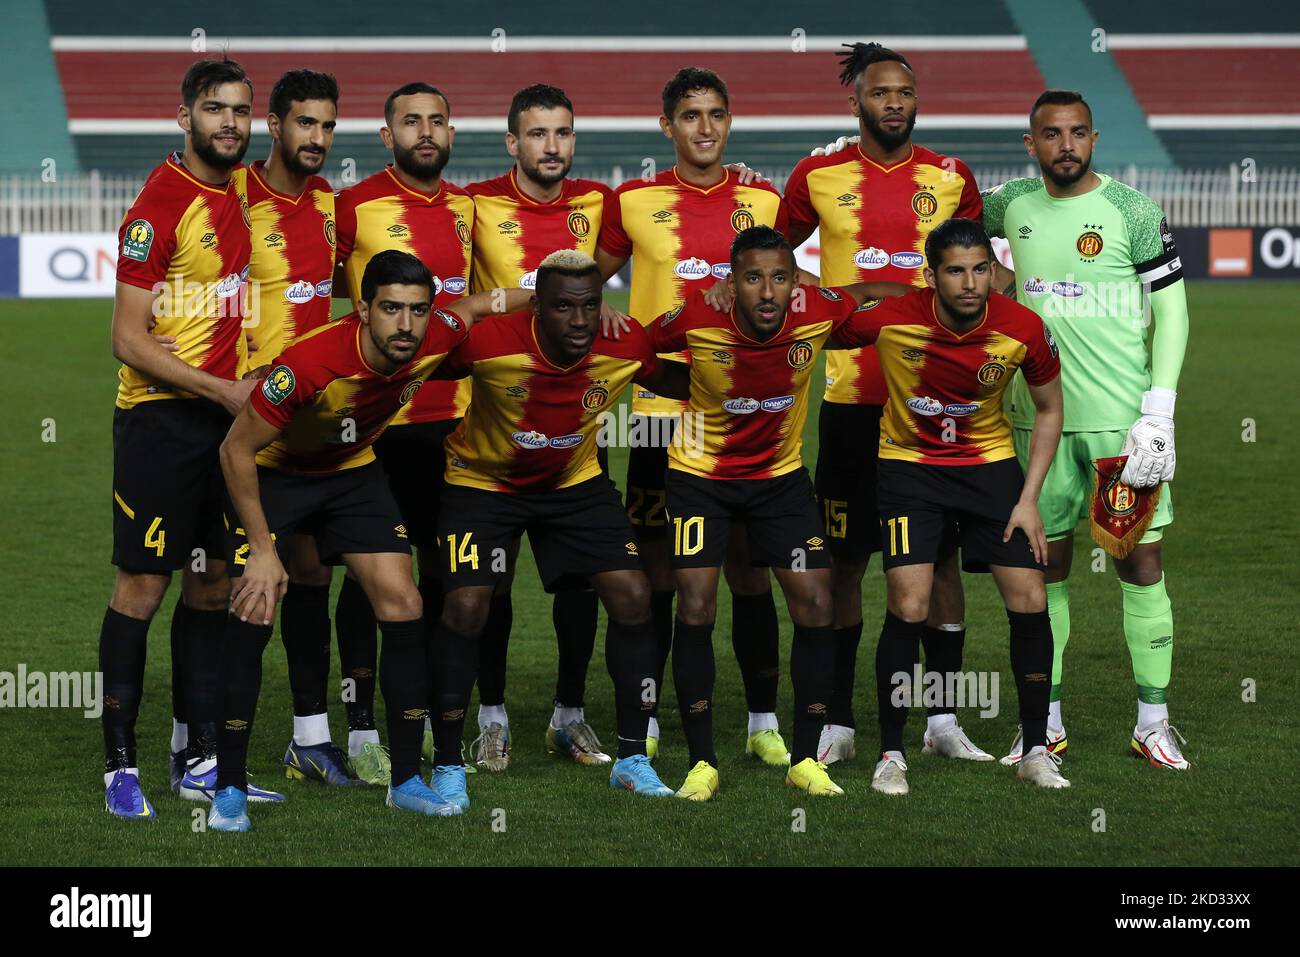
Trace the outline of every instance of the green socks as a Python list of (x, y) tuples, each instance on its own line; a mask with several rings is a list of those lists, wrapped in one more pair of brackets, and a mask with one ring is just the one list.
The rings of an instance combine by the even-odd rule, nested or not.
[(1064, 650), (1069, 638), (1070, 624), (1068, 580), (1046, 584), (1047, 608), (1050, 620), (1053, 640), (1053, 655), (1050, 696), (1050, 701), (1059, 701), (1062, 678), (1062, 666)]
[[(1171, 605), (1163, 577), (1156, 584), (1145, 586), (1133, 585), (1121, 581), (1123, 600), (1124, 630), (1131, 657), (1140, 702), (1151, 704), (1165, 704), (1167, 689), (1170, 681), (1173, 649), (1173, 621)], [(1050, 607), (1052, 586), (1048, 586)]]

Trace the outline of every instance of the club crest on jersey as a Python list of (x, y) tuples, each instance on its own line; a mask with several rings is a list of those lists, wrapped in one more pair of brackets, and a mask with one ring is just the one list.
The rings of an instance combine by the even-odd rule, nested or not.
[(265, 398), (272, 404), (277, 406), (293, 393), (296, 384), (294, 375), (291, 369), (283, 364), (271, 370), (262, 383), (262, 391)]
[(984, 363), (977, 372), (977, 379), (983, 386), (990, 387), (996, 385), (1006, 373), (1006, 366), (1001, 361), (991, 360)]
[(327, 242), (332, 249), (336, 247), (336, 228), (335, 221), (332, 216), (324, 213), (324, 232)]
[(912, 202), (912, 207), (917, 216), (922, 219), (932, 218), (938, 210), (938, 201), (932, 192), (922, 190), (913, 195)]
[(252, 224), (249, 205), (246, 196), (241, 193), (239, 197), (242, 218), (246, 228), (252, 230)]
[(400, 402), (404, 405), (412, 401), (420, 389), (423, 383), (423, 380), (413, 380), (406, 385), (402, 390), (400, 394)]
[(606, 388), (598, 386), (594, 386), (587, 389), (580, 400), (585, 411), (590, 412), (596, 411), (604, 406), (608, 400), (609, 396), (609, 392)]
[(677, 262), (674, 267), (674, 273), (680, 278), (689, 280), (700, 279), (709, 275), (711, 271), (711, 265), (704, 260), (697, 257), (692, 257)]
[(471, 244), (471, 230), (467, 223), (463, 220), (458, 220), (455, 227), (457, 235), (463, 245), (468, 246)]
[(286, 287), (285, 292), (285, 299), (292, 304), (302, 304), (311, 301), (316, 295), (315, 285), (306, 280), (301, 280)]
[(591, 231), (591, 222), (584, 212), (579, 211), (575, 211), (570, 213), (566, 221), (567, 228), (575, 238), (582, 239), (588, 236)]
[(1099, 232), (1093, 230), (1089, 230), (1082, 233), (1076, 241), (1076, 248), (1080, 256), (1085, 259), (1093, 259), (1103, 250), (1103, 239)]
[(890, 260), (889, 254), (881, 248), (871, 247), (859, 251), (854, 257), (853, 262), (858, 268), (874, 270), (882, 268), (889, 264)]
[(788, 350), (787, 357), (789, 365), (796, 369), (802, 369), (808, 366), (815, 357), (815, 351), (812, 343), (806, 340), (800, 340), (793, 343)]
[(154, 228), (148, 220), (142, 219), (136, 219), (127, 226), (124, 236), (121, 254), (125, 258), (143, 262), (147, 260), (154, 236)]
[(1120, 480), (1121, 472), (1117, 471), (1109, 480), (1102, 496), (1103, 504), (1108, 513), (1116, 517), (1121, 517), (1131, 514), (1137, 507), (1138, 500), (1133, 488)]
[(735, 232), (739, 233), (746, 229), (754, 227), (757, 223), (753, 214), (749, 209), (740, 208), (733, 211), (730, 218), (731, 224)]

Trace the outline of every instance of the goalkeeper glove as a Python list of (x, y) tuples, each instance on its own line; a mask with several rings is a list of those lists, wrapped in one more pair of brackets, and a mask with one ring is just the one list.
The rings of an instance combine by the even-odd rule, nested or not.
[(843, 150), (848, 147), (857, 145), (860, 140), (860, 136), (842, 136), (833, 142), (828, 144), (823, 147), (817, 147), (812, 150), (810, 155), (815, 156), (832, 155)]
[(1154, 387), (1143, 394), (1141, 406), (1142, 416), (1129, 430), (1123, 451), (1129, 454), (1120, 479), (1135, 488), (1148, 488), (1173, 479), (1176, 459), (1175, 452), (1173, 415), (1177, 392), (1169, 389)]

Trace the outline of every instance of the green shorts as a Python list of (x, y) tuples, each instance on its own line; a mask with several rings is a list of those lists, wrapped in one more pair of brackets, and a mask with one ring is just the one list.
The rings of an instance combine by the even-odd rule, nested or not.
[[(1045, 479), (1038, 503), (1047, 538), (1051, 540), (1061, 539), (1073, 533), (1080, 519), (1087, 516), (1093, 485), (1093, 460), (1120, 454), (1128, 430), (1102, 432), (1064, 432), (1053, 461)], [(1171, 490), (1166, 483), (1149, 528), (1139, 542), (1144, 544), (1161, 540), (1164, 527), (1172, 523), (1173, 514)], [(1014, 445), (1022, 468), (1027, 467), (1031, 433), (1029, 429), (1014, 428)]]

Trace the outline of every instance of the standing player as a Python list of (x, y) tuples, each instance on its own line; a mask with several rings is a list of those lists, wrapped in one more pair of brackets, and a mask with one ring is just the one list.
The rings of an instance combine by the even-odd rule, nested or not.
[[(1040, 165), (1043, 177), (1012, 180), (986, 195), (984, 221), (990, 235), (1007, 237), (1014, 257), (1018, 299), (1049, 321), (1061, 350), (1066, 410), (1063, 440), (1044, 484), (1041, 506), (1049, 542), (1047, 593), (1055, 645), (1049, 739), (1055, 752), (1067, 744), (1060, 708), (1062, 657), (1070, 632), (1068, 585), (1074, 530), (1090, 499), (1094, 459), (1129, 452), (1122, 480), (1138, 488), (1153, 487), (1172, 479), (1175, 470), (1173, 414), (1189, 323), (1180, 259), (1162, 210), (1150, 198), (1089, 168), (1097, 136), (1089, 106), (1077, 92), (1046, 91), (1031, 109), (1027, 149)], [(1178, 747), (1182, 736), (1169, 725), (1167, 703), (1173, 651), (1173, 619), (1163, 571), (1161, 540), (1173, 518), (1170, 487), (1164, 485), (1150, 527), (1129, 557), (1115, 561), (1122, 591), (1123, 625), (1138, 691), (1137, 719), (1131, 740), (1132, 750), (1157, 767), (1184, 770), (1191, 766)], [(1034, 412), (1019, 381), (1013, 385), (1011, 411), (1019, 456), (1025, 459)], [(1148, 351), (1144, 305), (1148, 302), (1156, 325)], [(1018, 737), (1004, 763), (1018, 762), (1022, 749)]]
[[(829, 154), (801, 159), (792, 172), (784, 192), (790, 218), (790, 238), (796, 248), (818, 229), (821, 253), (820, 283), (831, 287), (864, 280), (893, 281), (923, 287), (924, 242), (931, 229), (952, 216), (980, 218), (980, 197), (966, 164), (911, 142), (917, 113), (916, 79), (906, 58), (875, 43), (853, 43), (842, 60), (841, 83), (854, 87), (848, 103), (858, 121), (859, 137), (828, 147)], [(854, 719), (852, 704), (856, 657), (862, 629), (862, 582), (870, 555), (880, 548), (876, 500), (876, 444), (887, 391), (874, 348), (832, 353), (827, 357), (827, 386), (819, 422), (819, 447), (815, 481), (829, 539), (834, 583), (836, 644), (836, 692), (818, 754), (827, 763), (854, 757)], [(947, 674), (961, 671), (964, 637), (964, 599), (955, 556), (946, 548), (937, 565), (934, 601), (924, 634), (925, 659), (929, 671)], [(958, 725), (952, 701), (930, 710), (924, 750), (948, 757), (991, 762), (992, 757), (974, 745)]]
[[(742, 174), (722, 163), (732, 120), (726, 84), (712, 71), (686, 67), (663, 87), (660, 127), (674, 145), (676, 165), (656, 176), (623, 183), (606, 206), (596, 257), (606, 279), (635, 258), (631, 288), (630, 313), (645, 323), (681, 304), (694, 290), (705, 288), (728, 273), (730, 244), (739, 231), (757, 224), (787, 229), (781, 197), (767, 182), (744, 184)], [(749, 713), (747, 752), (774, 766), (784, 766), (789, 758), (775, 715), (779, 678), (778, 624), (767, 569), (750, 566), (741, 529), (735, 530), (724, 568), (732, 594), (732, 640), (744, 683)], [(651, 584), (661, 680), (673, 638), (673, 577), (666, 538), (665, 493), (669, 438), (685, 404), (638, 388), (632, 403), (633, 414), (645, 420), (652, 447), (638, 446), (630, 450), (627, 478), (627, 507)], [(658, 719), (650, 724), (650, 755), (657, 753)]]
[[(257, 299), (254, 321), (248, 323), (251, 351), (239, 370), (240, 376), (281, 354), (290, 342), (330, 321), (335, 249), (334, 192), (320, 174), (332, 143), (337, 117), (338, 86), (333, 75), (296, 69), (281, 76), (271, 91), (267, 124), (273, 140), (269, 157), (235, 173), (245, 184), (252, 227), (250, 282)], [(331, 743), (326, 703), (330, 663), (330, 628), (328, 604), (332, 570), (321, 563), (313, 537), (300, 533), (285, 547), (289, 580), (281, 613), (281, 630), (286, 654), (293, 708), (293, 736), (284, 755), (287, 776), (345, 785), (354, 780), (344, 753)]]
[(842, 291), (797, 285), (793, 249), (780, 232), (764, 225), (743, 230), (731, 244), (728, 279), (734, 305), (727, 314), (715, 310), (698, 291), (648, 328), (657, 353), (687, 352), (692, 360), (688, 412), (703, 421), (704, 449), (669, 448), (667, 506), (679, 598), (674, 639), (674, 683), (689, 749), (689, 773), (677, 796), (696, 801), (710, 800), (720, 789), (712, 732), (712, 702), (715, 670), (712, 643), (718, 581), (732, 527), (744, 525), (751, 561), (773, 571), (784, 592), (794, 627), (790, 669), (795, 700), (792, 750), (786, 783), (818, 795), (843, 795), (815, 754), (833, 690), (835, 656), (829, 563), (814, 492), (800, 455), (809, 381), (819, 352), (867, 297), (903, 292), (902, 285), (859, 283)]
[[(153, 171), (120, 226), (116, 292), (112, 321), (112, 353), (121, 361), (113, 430), (114, 590), (99, 633), (99, 666), (104, 679), (103, 725), (107, 810), (124, 819), (154, 819), (156, 811), (140, 789), (135, 729), (143, 689), (147, 632), (174, 572), (182, 569), (182, 586), (172, 625), (173, 696), (172, 787), (181, 787), (190, 770), (215, 755), (218, 657), (229, 589), (219, 551), (221, 479), (217, 452), (232, 415), (240, 408), (253, 385), (235, 380), (242, 334), (244, 280), (250, 263), (247, 202), (231, 175), (244, 156), (251, 132), (252, 86), (235, 61), (202, 60), (192, 65), (183, 79), (177, 121), (185, 135), (185, 146)], [(159, 344), (149, 331), (156, 319), (158, 334), (176, 339), (175, 355)], [(191, 555), (198, 548), (207, 553), (205, 571), (197, 571)]]
[(660, 363), (639, 326), (620, 340), (598, 337), (602, 278), (594, 259), (576, 250), (560, 250), (543, 260), (538, 269), (533, 309), (502, 318), (478, 331), (450, 357), (443, 375), (470, 375), (474, 387), (468, 413), (446, 444), (446, 479), (438, 534), (446, 596), (434, 643), (439, 678), (433, 718), (435, 743), (433, 787), (452, 803), (468, 808), (465, 771), (459, 757), (463, 726), (479, 660), (477, 640), (488, 617), (492, 593), (508, 571), (507, 555), (514, 542), (527, 531), (546, 591), (587, 586), (595, 588), (609, 615), (605, 658), (615, 689), (619, 757), (611, 768), (610, 786), (656, 797), (671, 796), (645, 756), (648, 720), (659, 696), (648, 584), (628, 520), (615, 489), (596, 458), (600, 415), (634, 379), (650, 388), (685, 396), (687, 377), (680, 363)]
[[(612, 190), (598, 181), (568, 178), (574, 155), (573, 105), (563, 91), (541, 83), (518, 91), (512, 100), (507, 119), (506, 149), (516, 162), (507, 174), (466, 187), (475, 204), (471, 289), (534, 288), (538, 265), (553, 251), (570, 247), (594, 255), (604, 204)], [(566, 755), (583, 764), (607, 764), (610, 760), (585, 717), (583, 703), (587, 670), (594, 648), (597, 625), (597, 596), (587, 588), (557, 591), (553, 599), (553, 620), (559, 646), (559, 662), (553, 713), (546, 734), (548, 752)], [(506, 655), (513, 615), (508, 576), (493, 599), (480, 639), (478, 738), (475, 761), (491, 771), (506, 769), (510, 752), (509, 721), (505, 706)]]
[[(441, 178), (454, 140), (448, 100), (436, 87), (420, 82), (405, 84), (387, 97), (381, 139), (393, 154), (393, 164), (338, 194), (336, 199), (337, 255), (346, 279), (347, 293), (357, 304), (365, 265), (379, 250), (396, 249), (416, 255), (434, 274), (434, 305), (443, 305), (467, 292), (474, 213), (473, 201), (464, 191)], [(374, 448), (387, 475), (417, 556), (421, 595), (433, 621), (441, 601), (434, 545), (443, 443), (463, 414), (469, 386), (435, 380), (420, 390), (414, 401), (403, 407)], [(345, 578), (335, 613), (344, 674), (354, 682), (355, 701), (349, 703), (349, 750), (359, 777), (373, 784), (388, 783), (388, 757), (379, 745), (373, 717), (375, 650), (374, 616), (357, 581)]]
[[(873, 772), (872, 788), (888, 795), (908, 793), (903, 741), (908, 699), (920, 690), (908, 684), (929, 613), (935, 565), (946, 530), (956, 524), (965, 571), (990, 571), (1006, 606), (1010, 629), (1010, 652), (1028, 758), (1021, 762), (1016, 776), (1049, 789), (1070, 786), (1057, 769), (1059, 758), (1047, 751), (1048, 669), (1053, 645), (1042, 572), (1047, 546), (1036, 501), (1060, 437), (1062, 405), (1059, 361), (1051, 334), (1037, 315), (1003, 296), (990, 294), (994, 259), (989, 239), (976, 221), (955, 217), (932, 229), (926, 243), (926, 288), (874, 305), (839, 335), (860, 345), (875, 344), (890, 396), (881, 424), (878, 498), (888, 597), (875, 663), (881, 731), (881, 758)], [(1018, 367), (1024, 371), (1029, 396), (1038, 411), (1026, 472), (1020, 470), (1001, 396)]]
[[(463, 298), (445, 311), (431, 308), (433, 277), (417, 258), (399, 251), (384, 251), (371, 258), (361, 280), (358, 313), (324, 326), (291, 344), (275, 361), (221, 445), (221, 460), (229, 491), (227, 549), (234, 584), (222, 655), (223, 723), (219, 739), (218, 774), (209, 827), (219, 831), (248, 831), (244, 767), (261, 681), (261, 655), (269, 639), (276, 604), (284, 595), (289, 581), (279, 554), (299, 529), (310, 530), (325, 561), (346, 563), (375, 609), (384, 638), (382, 680), (392, 753), (387, 805), (432, 816), (459, 813), (419, 778), (420, 743), (429, 700), (428, 649), (420, 595), (413, 585), (407, 532), (371, 446), (402, 405), (411, 403), (448, 352), (465, 339), (467, 327), (491, 313), (492, 294)], [(527, 296), (517, 292), (504, 305), (520, 305)]]

